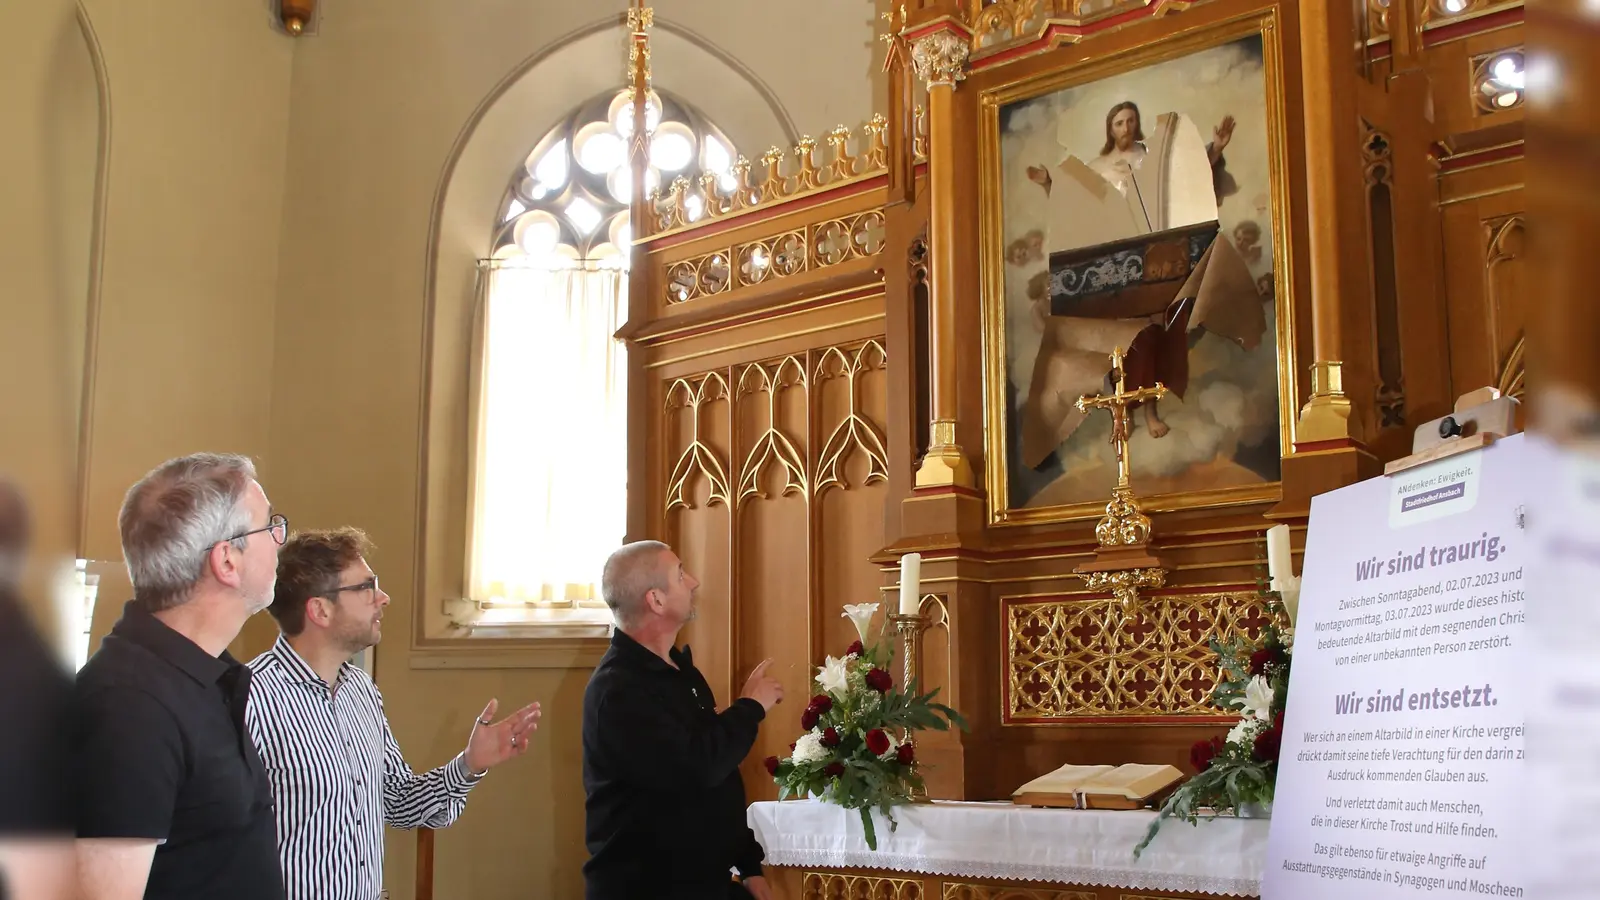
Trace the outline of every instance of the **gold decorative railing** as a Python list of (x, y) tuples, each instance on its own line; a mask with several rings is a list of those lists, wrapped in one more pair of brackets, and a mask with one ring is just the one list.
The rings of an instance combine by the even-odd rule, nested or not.
[(875, 256), (883, 249), (886, 239), (886, 225), (883, 212), (876, 209), (806, 225), (774, 235), (740, 242), (667, 265), (664, 300), (670, 304), (677, 304), (778, 280), (802, 273), (831, 267), (859, 258)]
[[(842, 124), (825, 135), (826, 149), (808, 134), (788, 153), (774, 146), (761, 156), (759, 170), (745, 157), (739, 157), (726, 175), (708, 171), (675, 179), (663, 192), (653, 189), (649, 199), (655, 214), (646, 233), (652, 235), (700, 226), (723, 217), (877, 176), (886, 170), (888, 157), (888, 120), (878, 113), (861, 128), (859, 135)], [(920, 106), (915, 111), (913, 143), (917, 160), (927, 158), (927, 116)], [(730, 178), (735, 183), (725, 189), (723, 181)], [(794, 160), (785, 170), (785, 159)]]

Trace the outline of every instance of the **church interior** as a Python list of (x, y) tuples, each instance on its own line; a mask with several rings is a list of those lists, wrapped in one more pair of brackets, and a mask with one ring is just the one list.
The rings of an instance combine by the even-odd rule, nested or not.
[[(449, 759), (486, 698), (544, 706), (528, 755), (492, 773), (450, 829), (387, 832), (385, 887), (388, 898), (582, 897), (585, 851), (580, 718), (585, 685), (611, 633), (598, 566), (623, 538), (667, 541), (702, 584), (686, 640), (721, 702), (767, 657), (788, 695), (740, 768), (751, 803), (779, 798), (762, 759), (786, 756), (814, 672), (855, 637), (843, 605), (870, 602), (921, 618), (904, 670), (962, 714), (968, 727), (918, 738), (932, 799), (994, 801), (1063, 764), (1168, 764), (1192, 774), (1191, 746), (1225, 734), (1238, 715), (1212, 706), (1216, 636), (1256, 634), (1270, 618), (1268, 528), (1284, 524), (1298, 561), (1313, 496), (1378, 475), (1469, 391), (1523, 399), (1532, 367), (1577, 429), (1593, 415), (1595, 304), (1566, 302), (1597, 265), (1580, 249), (1595, 220), (1593, 61), (1578, 50), (1600, 33), (1593, 6), (1496, 0), (855, 0), (578, 6), (540, 0), (28, 0), (9, 9), (4, 47), (0, 299), (0, 468), (28, 493), (41, 557), (76, 560), (73, 602), (32, 601), (62, 657), (82, 665), (131, 594), (116, 525), (124, 490), (163, 459), (203, 449), (248, 454), (290, 528), (363, 527), (391, 604), (386, 638), (366, 656), (398, 741), (419, 768)], [(817, 864), (773, 867), (776, 896), (800, 898), (1184, 898), (1197, 892)], [(1541, 32), (1571, 85), (1539, 115), (1531, 47)], [(277, 636), (272, 619), (256, 615), (231, 650), (248, 660)], [(1528, 224), (1539, 203), (1577, 223), (1560, 234)], [(910, 608), (899, 605), (905, 555), (921, 559)], [(1133, 407), (1075, 401), (1134, 392)]]

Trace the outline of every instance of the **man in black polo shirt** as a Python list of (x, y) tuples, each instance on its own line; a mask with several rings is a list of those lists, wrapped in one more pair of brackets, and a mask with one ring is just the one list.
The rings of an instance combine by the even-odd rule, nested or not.
[[(756, 666), (738, 699), (719, 714), (708, 683), (694, 666), (688, 647), (675, 648), (678, 633), (695, 615), (693, 595), (699, 583), (666, 544), (646, 540), (623, 546), (605, 562), (601, 589), (618, 627), (586, 690), (582, 729), (587, 845), (592, 858), (584, 865), (587, 900), (702, 900), (741, 897), (771, 900), (773, 894), (761, 874), (762, 850), (746, 823), (744, 790), (737, 767), (754, 745), (760, 721), (783, 698), (781, 684), (765, 673), (769, 661)], [(743, 881), (742, 888), (731, 879), (734, 869)]]
[(129, 489), (119, 516), (122, 549), (136, 595), (99, 649), (79, 673), (75, 688), (72, 767), (78, 793), (77, 824), (80, 884), (86, 900), (139, 897), (220, 900), (282, 900), (285, 894), (278, 860), (270, 783), (244, 726), (250, 672), (225, 651), (250, 616), (266, 608), (273, 598), (278, 547), (287, 538), (287, 520), (273, 513), (248, 458), (199, 453), (165, 463)]

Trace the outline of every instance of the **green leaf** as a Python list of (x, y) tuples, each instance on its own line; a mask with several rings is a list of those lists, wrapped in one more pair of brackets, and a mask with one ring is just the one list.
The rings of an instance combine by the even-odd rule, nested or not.
[(870, 849), (875, 851), (877, 847), (876, 834), (870, 808), (862, 807), (859, 811), (860, 816), (863, 826), (865, 839)]

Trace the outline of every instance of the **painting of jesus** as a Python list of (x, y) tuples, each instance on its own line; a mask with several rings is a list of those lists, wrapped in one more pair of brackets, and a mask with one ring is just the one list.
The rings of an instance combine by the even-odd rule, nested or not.
[(1134, 415), (1130, 451), (1134, 488), (1142, 498), (1268, 484), (1279, 479), (1281, 444), (1272, 179), (1262, 38), (1252, 35), (1161, 62), (999, 107), (998, 114), (1005, 355), (1004, 414), (1007, 507), (1021, 509), (1104, 502), (1116, 477), (1108, 417), (1077, 411), (1076, 399), (1105, 390), (1110, 352), (1124, 349), (1129, 389), (1165, 385), (1167, 399), (1142, 403)]

